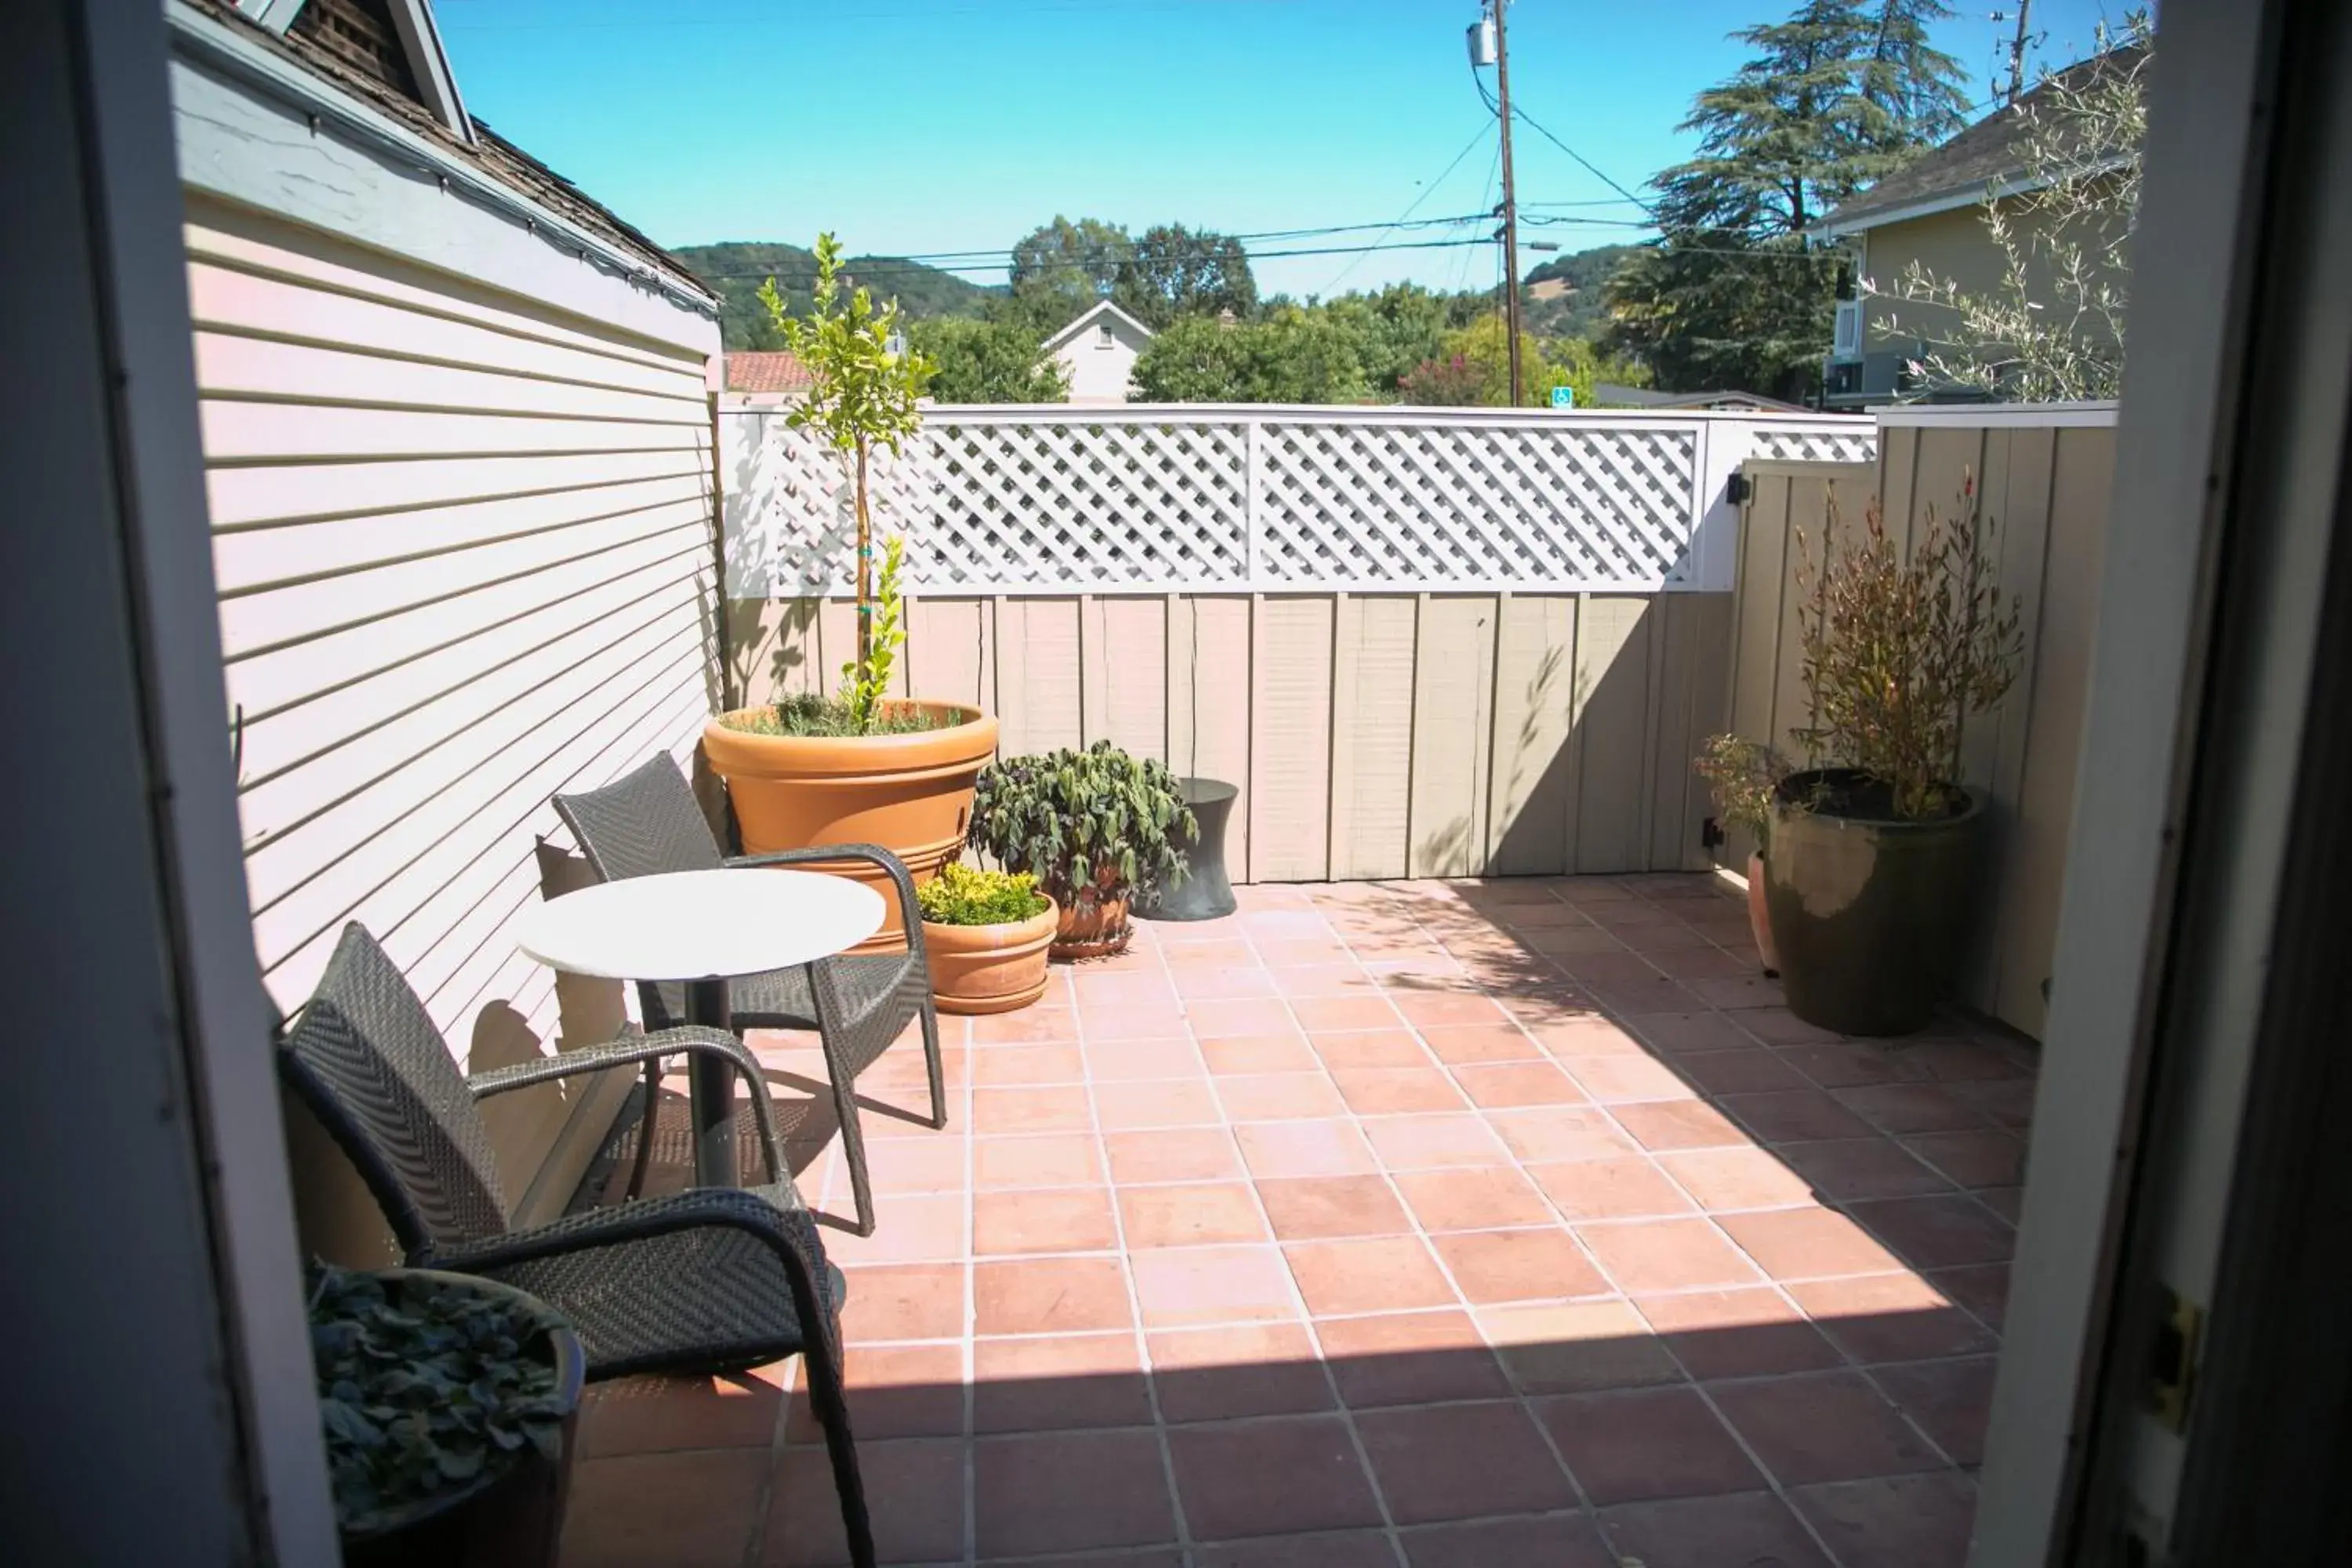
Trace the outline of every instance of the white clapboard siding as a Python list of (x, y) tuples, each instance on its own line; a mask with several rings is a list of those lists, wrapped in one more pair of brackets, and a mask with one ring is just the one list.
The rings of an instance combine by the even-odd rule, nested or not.
[[(223, 641), (238, 745), (242, 818), (257, 953), (274, 997), (289, 1008), (309, 994), (345, 921), (362, 921), (404, 968), (459, 1055), (490, 1062), (554, 1047), (562, 1032), (554, 977), (514, 952), (510, 921), (542, 893), (538, 840), (566, 844), (549, 797), (604, 782), (658, 751), (688, 760), (714, 694), (713, 463), (701, 337), (716, 349), (716, 328), (688, 321), (674, 342), (658, 342), (192, 194), (187, 241)], [(570, 1112), (566, 1092), (553, 1089), (493, 1118), (511, 1197), (530, 1184)]]

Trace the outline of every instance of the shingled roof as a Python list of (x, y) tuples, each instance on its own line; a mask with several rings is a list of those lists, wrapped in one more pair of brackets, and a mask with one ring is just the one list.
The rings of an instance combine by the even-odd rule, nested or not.
[(2056, 88), (2080, 89), (2103, 71), (2127, 72), (2137, 66), (2146, 50), (2134, 45), (2082, 61), (2053, 76), (2010, 105), (1969, 127), (1838, 207), (1814, 226), (1813, 232), (1825, 237), (1868, 229), (1890, 221), (1894, 215), (1914, 216), (1977, 203), (1990, 187), (2023, 175), (2024, 148), (2034, 109), (2051, 103)]

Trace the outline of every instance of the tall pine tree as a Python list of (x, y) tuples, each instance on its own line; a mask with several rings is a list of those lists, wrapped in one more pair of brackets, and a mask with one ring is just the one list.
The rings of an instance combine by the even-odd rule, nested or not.
[(1702, 94), (1681, 129), (1698, 134), (1697, 155), (1654, 178), (1661, 241), (1632, 258), (1612, 281), (1610, 347), (1644, 359), (1663, 385), (1688, 389), (1735, 388), (1794, 398), (1810, 390), (1829, 337), (1836, 262), (1806, 247), (1804, 230), (1844, 198), (1881, 178), (1957, 126), (1963, 103), (1958, 62), (1927, 43), (1927, 24), (1950, 12), (1941, 0), (1808, 0), (1785, 20), (1733, 35), (1758, 52), (1731, 79)]

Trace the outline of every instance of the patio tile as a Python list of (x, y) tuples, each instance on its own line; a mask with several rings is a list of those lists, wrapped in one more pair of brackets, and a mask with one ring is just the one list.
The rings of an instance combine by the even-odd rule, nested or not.
[(1719, 1096), (1716, 1106), (1754, 1131), (1758, 1137), (1774, 1142), (1813, 1141), (1864, 1136), (1874, 1129), (1826, 1092), (1813, 1089)]
[(1606, 1104), (1639, 1101), (1681, 1100), (1696, 1098), (1696, 1089), (1675, 1068), (1647, 1055), (1610, 1055), (1595, 1057), (1560, 1057), (1561, 1063), (1594, 1100)]
[(1611, 1288), (1565, 1229), (1547, 1228), (1449, 1233), (1433, 1237), (1432, 1243), (1465, 1300), (1475, 1305), (1496, 1305), (1513, 1302), (1551, 1300), (1608, 1294)]
[(1880, 1366), (1871, 1369), (1870, 1375), (1903, 1412), (1958, 1464), (1970, 1467), (1981, 1464), (1997, 1363), (1992, 1356)]
[(1181, 1079), (1204, 1079), (1207, 1069), (1196, 1046), (1187, 1038), (1158, 1038), (1088, 1042), (1085, 1048), (1089, 1074), (1097, 1086)]
[[(878, 1561), (887, 1563), (909, 1563), (958, 1558), (964, 1553), (964, 1446), (961, 1441), (872, 1442), (859, 1441), (859, 1466)], [(776, 1568), (834, 1568), (849, 1563), (832, 1474), (821, 1447), (793, 1451), (776, 1478), (761, 1561)], [(646, 1541), (642, 1552), (623, 1560), (635, 1563), (688, 1562), (670, 1537), (663, 1534)], [(591, 1478), (580, 1473), (573, 1478), (572, 1497), (579, 1498)], [(743, 1561), (740, 1546), (729, 1567)]]
[(1158, 1329), (1296, 1319), (1297, 1311), (1289, 1274), (1280, 1253), (1271, 1246), (1218, 1246), (1144, 1251), (1130, 1256), (1135, 1289), (1145, 1327)]
[(1157, 1183), (1201, 1181), (1238, 1178), (1243, 1174), (1242, 1157), (1234, 1135), (1220, 1127), (1108, 1133), (1103, 1140), (1112, 1179), (1121, 1186)]
[(1614, 1157), (1634, 1152), (1635, 1146), (1606, 1112), (1586, 1108), (1548, 1108), (1523, 1111), (1491, 1113), (1486, 1121), (1519, 1160), (1529, 1163), (1567, 1163)]
[(1117, 1233), (1108, 1190), (1098, 1187), (1031, 1190), (978, 1194), (972, 1198), (974, 1253), (981, 1256), (1111, 1250), (1117, 1244)]
[(1371, 1116), (1454, 1110), (1465, 1107), (1464, 1093), (1445, 1072), (1433, 1066), (1416, 1068), (1335, 1069), (1331, 1075), (1349, 1109), (1360, 1116)]
[(1166, 1422), (1180, 1423), (1324, 1411), (1333, 1407), (1333, 1397), (1305, 1324), (1293, 1321), (1154, 1332), (1147, 1337), (1160, 1412)]
[(1377, 1154), (1380, 1164), (1392, 1172), (1508, 1164), (1510, 1154), (1492, 1126), (1474, 1113), (1464, 1112), (1377, 1118), (1363, 1123), (1363, 1133)]
[(1199, 1001), (1225, 1001), (1273, 997), (1278, 994), (1271, 972), (1254, 963), (1222, 965), (1197, 963), (1171, 968), (1176, 994), (1188, 1004)]
[(1077, 1016), (1073, 1007), (1042, 1002), (1028, 1007), (1001, 1014), (979, 1016), (967, 1019), (972, 1046), (981, 1050), (997, 1044), (1076, 1041), (1078, 1037)]
[(1225, 1117), (1234, 1122), (1328, 1118), (1346, 1115), (1348, 1108), (1335, 1086), (1308, 1052), (1307, 1058), (1313, 1070), (1250, 1074), (1219, 1078), (1214, 1086)]
[[(845, 1347), (845, 1384), (854, 1431), (860, 1442), (897, 1437), (960, 1436), (964, 1431), (964, 1347), (958, 1342), (891, 1345), (854, 1343)], [(788, 1439), (803, 1445), (823, 1442), (822, 1430), (809, 1405), (804, 1381), (797, 1381), (787, 1418)]]
[(1849, 1204), (1847, 1212), (1878, 1236), (1912, 1268), (1927, 1268), (2007, 1260), (2014, 1249), (2014, 1229), (1967, 1197), (1932, 1195)]
[(1562, 1215), (1571, 1221), (1625, 1219), (1690, 1215), (1695, 1210), (1691, 1200), (1646, 1157), (1631, 1156), (1532, 1165), (1526, 1168)]
[(1549, 1223), (1553, 1212), (1534, 1185), (1520, 1172), (1507, 1166), (1402, 1173), (1391, 1178), (1422, 1228), (1432, 1233)]
[(1524, 1023), (1525, 1030), (1547, 1054), (1556, 1058), (1582, 1057), (1648, 1055), (1654, 1048), (1616, 1022), (1595, 1013), (1556, 1019)]
[(845, 1228), (853, 1208), (846, 1181), (837, 1181), (823, 1210), (843, 1222), (842, 1228), (828, 1227), (824, 1242), (829, 1258), (842, 1265), (950, 1261), (966, 1256), (964, 1198), (957, 1193), (896, 1194), (889, 1203), (886, 1222), (878, 1221), (874, 1235), (860, 1237)]
[(1210, 1073), (1217, 1077), (1281, 1073), (1318, 1072), (1323, 1065), (1301, 1034), (1294, 1033), (1234, 1037), (1202, 1041), (1202, 1057)]
[(1727, 1148), (1660, 1154), (1656, 1163), (1704, 1207), (1716, 1213), (1811, 1203), (1813, 1194), (1810, 1184), (1773, 1153), (1752, 1148)]
[(1587, 987), (1594, 999), (1637, 1026), (1640, 1016), (1692, 1010), (1698, 1003), (1697, 987), (1724, 982), (1697, 979), (1686, 985), (1659, 973), (1654, 978), (1594, 984)]
[(1105, 1132), (1218, 1125), (1224, 1120), (1216, 1098), (1206, 1079), (1097, 1083), (1093, 1089), (1095, 1113)]
[(961, 1193), (966, 1185), (966, 1142), (961, 1137), (931, 1141), (910, 1139), (876, 1140), (866, 1149), (869, 1178), (877, 1195), (903, 1194)]
[(1876, 1130), (1895, 1134), (1955, 1131), (1982, 1127), (1988, 1119), (1978, 1106), (1937, 1085), (1919, 1083), (1892, 1083), (1837, 1089), (1836, 1098), (1848, 1108), (1872, 1123)]
[(1991, 1337), (1977, 1320), (1929, 1281), (1906, 1272), (1855, 1279), (1801, 1283), (1789, 1287), (1789, 1293), (1829, 1338), (1855, 1361), (1868, 1363), (1962, 1354), (1993, 1348)]
[(2014, 1187), (2023, 1180), (2026, 1146), (2021, 1140), (2007, 1132), (1985, 1129), (1916, 1134), (1898, 1139), (1905, 1148), (1927, 1162), (1960, 1186), (1973, 1189)]
[(1783, 994), (1780, 982), (1753, 975), (1732, 978), (1705, 978), (1693, 981), (1688, 988), (1699, 1004), (1728, 1011), (1738, 1011), (1782, 1005)]
[(1412, 1224), (1385, 1179), (1371, 1175), (1261, 1180), (1256, 1188), (1276, 1237), (1286, 1241), (1394, 1235), (1410, 1232)]
[(1049, 1045), (1009, 1045), (995, 1047), (977, 1054), (972, 1064), (972, 1080), (976, 1086), (987, 1088), (1081, 1084), (1085, 1078), (1085, 1055), (1075, 1043)]
[(1805, 1207), (1724, 1215), (1717, 1222), (1773, 1279), (1785, 1281), (1880, 1273), (1901, 1267), (1890, 1254), (1851, 1219), (1826, 1209)]
[(1422, 1406), (1364, 1412), (1356, 1416), (1358, 1431), (1392, 1518), (1400, 1526), (1570, 1507), (1575, 1495), (1548, 1445), (1517, 1402)]
[(981, 1439), (972, 1447), (973, 1493), (977, 1507), (975, 1548), (982, 1557), (1082, 1551), (1110, 1546), (1149, 1544), (1175, 1540), (1175, 1520), (1157, 1437), (1146, 1431), (1076, 1433)]
[(1384, 1311), (1452, 1305), (1455, 1295), (1420, 1240), (1411, 1236), (1288, 1244), (1282, 1249), (1309, 1312), (1317, 1316)]
[(1837, 1200), (1916, 1195), (1949, 1191), (1951, 1184), (1891, 1139), (1880, 1135), (1866, 1138), (1779, 1144), (1772, 1152), (1827, 1199)]
[(1126, 1245), (1130, 1250), (1225, 1243), (1255, 1243), (1272, 1239), (1252, 1188), (1244, 1183), (1229, 1182), (1121, 1189), (1118, 1197)]
[(2011, 1283), (2011, 1265), (2006, 1262), (1930, 1270), (1922, 1275), (1924, 1281), (1979, 1319), (1997, 1333), (2002, 1327)]
[(1385, 1531), (1362, 1529), (1335, 1532), (1244, 1539), (1202, 1544), (1192, 1554), (1194, 1568), (1393, 1568), (1397, 1561)]
[(1265, 970), (1276, 994), (1286, 998), (1315, 997), (1356, 994), (1377, 990), (1376, 977), (1357, 962), (1334, 962), (1285, 966)]
[(1445, 1310), (1322, 1320), (1315, 1327), (1325, 1358), (1344, 1401), (1354, 1409), (1509, 1396), (1512, 1390), (1494, 1355), (1466, 1312)]
[[(983, 1336), (1126, 1329), (1132, 1321), (1126, 1279), (1118, 1258), (1072, 1258), (979, 1263), (974, 1266), (975, 1332)], [(851, 1301), (854, 1309), (857, 1291), (853, 1284)]]
[(1743, 1011), (1738, 1020), (1739, 1026), (1769, 1046), (1795, 1046), (1842, 1042), (1846, 1038), (1835, 1031), (1808, 1023), (1799, 1018), (1785, 1006), (1768, 1006)]
[(1203, 1042), (1218, 1038), (1297, 1033), (1298, 1026), (1288, 1005), (1282, 999), (1268, 996), (1229, 1000), (1192, 1000), (1186, 1004), (1185, 1014), (1194, 1037)]
[(965, 1331), (964, 1300), (966, 1266), (961, 1264), (845, 1267), (844, 1271), (849, 1286), (848, 1298), (842, 1310), (842, 1331), (846, 1338), (864, 1342), (959, 1338)]
[(1186, 1426), (1169, 1432), (1167, 1444), (1186, 1521), (1194, 1539), (1214, 1541), (1381, 1524), (1380, 1508), (1345, 1424), (1335, 1416), (1303, 1416), (1241, 1423)]
[(2021, 1226), (2023, 1196), (2023, 1186), (1996, 1186), (1973, 1189), (1974, 1196), (2013, 1226)]
[(1790, 1495), (1795, 1506), (1830, 1544), (1846, 1568), (1961, 1568), (1966, 1562), (1976, 1504), (1975, 1487), (1965, 1478), (1950, 1471), (1927, 1475), (1893, 1477), (1794, 1489)]
[(1482, 1331), (1520, 1393), (1529, 1395), (1649, 1385), (1683, 1381), (1683, 1372), (1633, 1307), (1622, 1300), (1481, 1309), (1474, 1315)]
[(1657, 1050), (1672, 1055), (1757, 1048), (1758, 1042), (1720, 1012), (1707, 1010), (1645, 1015), (1634, 1025), (1634, 1032)]
[(1084, 1131), (1094, 1125), (1086, 1089), (1079, 1087), (982, 1089), (973, 1090), (972, 1128), (982, 1135)]
[(1232, 1133), (1249, 1174), (1258, 1179), (1369, 1173), (1380, 1168), (1363, 1134), (1351, 1121), (1285, 1121), (1241, 1125)]
[(1526, 1062), (1457, 1066), (1453, 1068), (1454, 1078), (1474, 1104), (1482, 1108), (1505, 1109), (1580, 1103), (1589, 1096), (1562, 1068), (1547, 1062)]
[(1456, 1066), (1505, 1062), (1539, 1061), (1547, 1058), (1542, 1047), (1528, 1033), (1507, 1020), (1500, 1023), (1423, 1027), (1417, 1031), (1432, 1053), (1441, 1063)]
[(1618, 1106), (1613, 1112), (1616, 1120), (1645, 1150), (1661, 1151), (1747, 1145), (1750, 1138), (1716, 1106), (1698, 1100), (1674, 1100)]
[(1400, 1533), (1411, 1568), (1614, 1568), (1615, 1559), (1601, 1541), (1594, 1524), (1580, 1513), (1563, 1513), (1471, 1521), (1423, 1527)]
[(1658, 1387), (1552, 1398), (1538, 1402), (1535, 1408), (1584, 1494), (1596, 1506), (1669, 1497), (1701, 1496), (1754, 1490), (1768, 1484), (1733, 1436), (1696, 1392), (1687, 1387)]
[(1630, 1294), (1754, 1283), (1760, 1277), (1752, 1265), (1704, 1219), (1650, 1219), (1580, 1225), (1574, 1228), (1617, 1286)]
[(1080, 1006), (1080, 1032), (1089, 1045), (1125, 1042), (1139, 1042), (1187, 1038), (1187, 1016), (1172, 999), (1163, 1006), (1119, 1004), (1093, 1007)]
[(1835, 1368), (1845, 1363), (1839, 1351), (1779, 1291), (1763, 1286), (1709, 1291), (1691, 1291), (1636, 1298), (1635, 1306), (1692, 1376), (1702, 1381)]
[(1713, 1384), (1712, 1394), (1721, 1412), (1778, 1480), (1788, 1486), (1920, 1471), (1942, 1467), (1946, 1463), (1896, 1413), (1878, 1390), (1856, 1372), (1830, 1372)]
[(1416, 990), (1402, 987), (1391, 992), (1389, 999), (1407, 1022), (1418, 1027), (1497, 1024), (1508, 1017), (1498, 1004), (1479, 991)]
[(1625, 1504), (1604, 1510), (1600, 1516), (1602, 1531), (1617, 1552), (1649, 1568), (1725, 1568), (1727, 1564), (1769, 1565), (1773, 1568), (1832, 1568), (1801, 1522), (1776, 1496), (1761, 1491), (1727, 1496)]
[(975, 1342), (972, 1400), (974, 1430), (982, 1433), (1039, 1431), (1075, 1427), (1150, 1426), (1153, 1417), (1139, 1352), (1132, 1332), (1016, 1339), (984, 1339)]
[(583, 1395), (578, 1428), (579, 1454), (585, 1459), (693, 1448), (764, 1446), (772, 1442), (785, 1399), (775, 1384), (752, 1375), (729, 1376), (632, 1376), (590, 1385)]
[(1376, 994), (1351, 994), (1338, 996), (1292, 998), (1289, 1005), (1299, 1025), (1311, 1034), (1370, 1029), (1393, 1029), (1400, 1026), (1401, 1016), (1384, 996)]
[(1320, 1033), (1308, 1036), (1309, 1045), (1322, 1067), (1333, 1070), (1428, 1068), (1432, 1061), (1431, 1054), (1418, 1036), (1403, 1028), (1382, 1028), (1351, 1032)]
[(1759, 1092), (1811, 1087), (1811, 1081), (1787, 1062), (1780, 1053), (1755, 1049), (1685, 1053), (1671, 1058), (1674, 1068), (1693, 1088), (1707, 1095)]
[(981, 1190), (1092, 1185), (1105, 1180), (1096, 1139), (1090, 1134), (1049, 1134), (1034, 1136), (976, 1139), (972, 1141), (973, 1184)]

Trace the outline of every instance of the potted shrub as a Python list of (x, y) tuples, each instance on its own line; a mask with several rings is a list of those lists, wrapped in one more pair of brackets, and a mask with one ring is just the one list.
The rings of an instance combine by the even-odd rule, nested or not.
[(950, 863), (917, 893), (923, 915), (925, 952), (935, 1000), (940, 1012), (981, 1015), (1013, 1010), (1034, 1003), (1048, 984), (1047, 953), (1059, 922), (1054, 901), (1037, 890), (1034, 876)]
[[(898, 346), (896, 302), (877, 308), (863, 287), (842, 298), (840, 247), (829, 233), (817, 240), (818, 274), (808, 316), (791, 317), (771, 279), (760, 295), (785, 344), (813, 373), (813, 386), (785, 417), (791, 427), (815, 433), (839, 458), (856, 519), (857, 656), (844, 666), (839, 692), (722, 713), (706, 724), (702, 747), (711, 768), (726, 780), (746, 853), (839, 843), (877, 843), (904, 859), (919, 886), (961, 850), (970, 816), (974, 780), (995, 749), (998, 721), (974, 707), (888, 697), (904, 629), (900, 595), (904, 536), (890, 538), (877, 567), (868, 476), (877, 453), (896, 456), (920, 423), (919, 398), (934, 368), (920, 353)], [(890, 912), (868, 947), (901, 945), (898, 909), (877, 867), (846, 861), (837, 869), (876, 884)]]
[(1129, 906), (1136, 897), (1181, 881), (1186, 873), (1182, 847), (1197, 836), (1197, 825), (1169, 770), (1155, 761), (1136, 758), (1103, 741), (1082, 752), (1066, 750), (997, 762), (981, 774), (975, 798), (972, 839), (1006, 870), (1030, 873), (1061, 911), (1051, 955), (1061, 960), (1122, 951), (1130, 937)]
[(1951, 993), (1977, 906), (1982, 851), (1982, 804), (1958, 782), (1964, 721), (2000, 700), (2014, 679), (2021, 649), (2021, 611), (2013, 597), (2004, 607), (1994, 584), (1989, 526), (1978, 517), (1972, 483), (1965, 480), (1956, 520), (1948, 527), (1931, 511), (1906, 563), (1872, 505), (1859, 542), (1841, 547), (1833, 497), (1818, 563), (1806, 557), (1799, 579), (1811, 578), (1800, 609), (1801, 672), (1812, 719), (1800, 734), (1814, 764), (1782, 778), (1773, 793), (1765, 870), (1768, 906), (1790, 1009), (1807, 1022), (1851, 1035), (1892, 1036), (1925, 1027)]
[(407, 1563), (544, 1565), (555, 1561), (574, 1423), (586, 1366), (582, 1345), (564, 1320), (533, 1297), (489, 1279), (428, 1270), (352, 1272), (329, 1268), (315, 1278), (309, 1311), (314, 1364), (344, 1561), (353, 1568)]
[(1764, 867), (1773, 794), (1789, 771), (1786, 762), (1768, 746), (1728, 733), (1711, 736), (1694, 763), (1695, 770), (1706, 781), (1723, 826), (1748, 830), (1755, 843), (1747, 863), (1748, 904), (1751, 932), (1765, 974), (1777, 977), (1780, 964), (1768, 915)]

